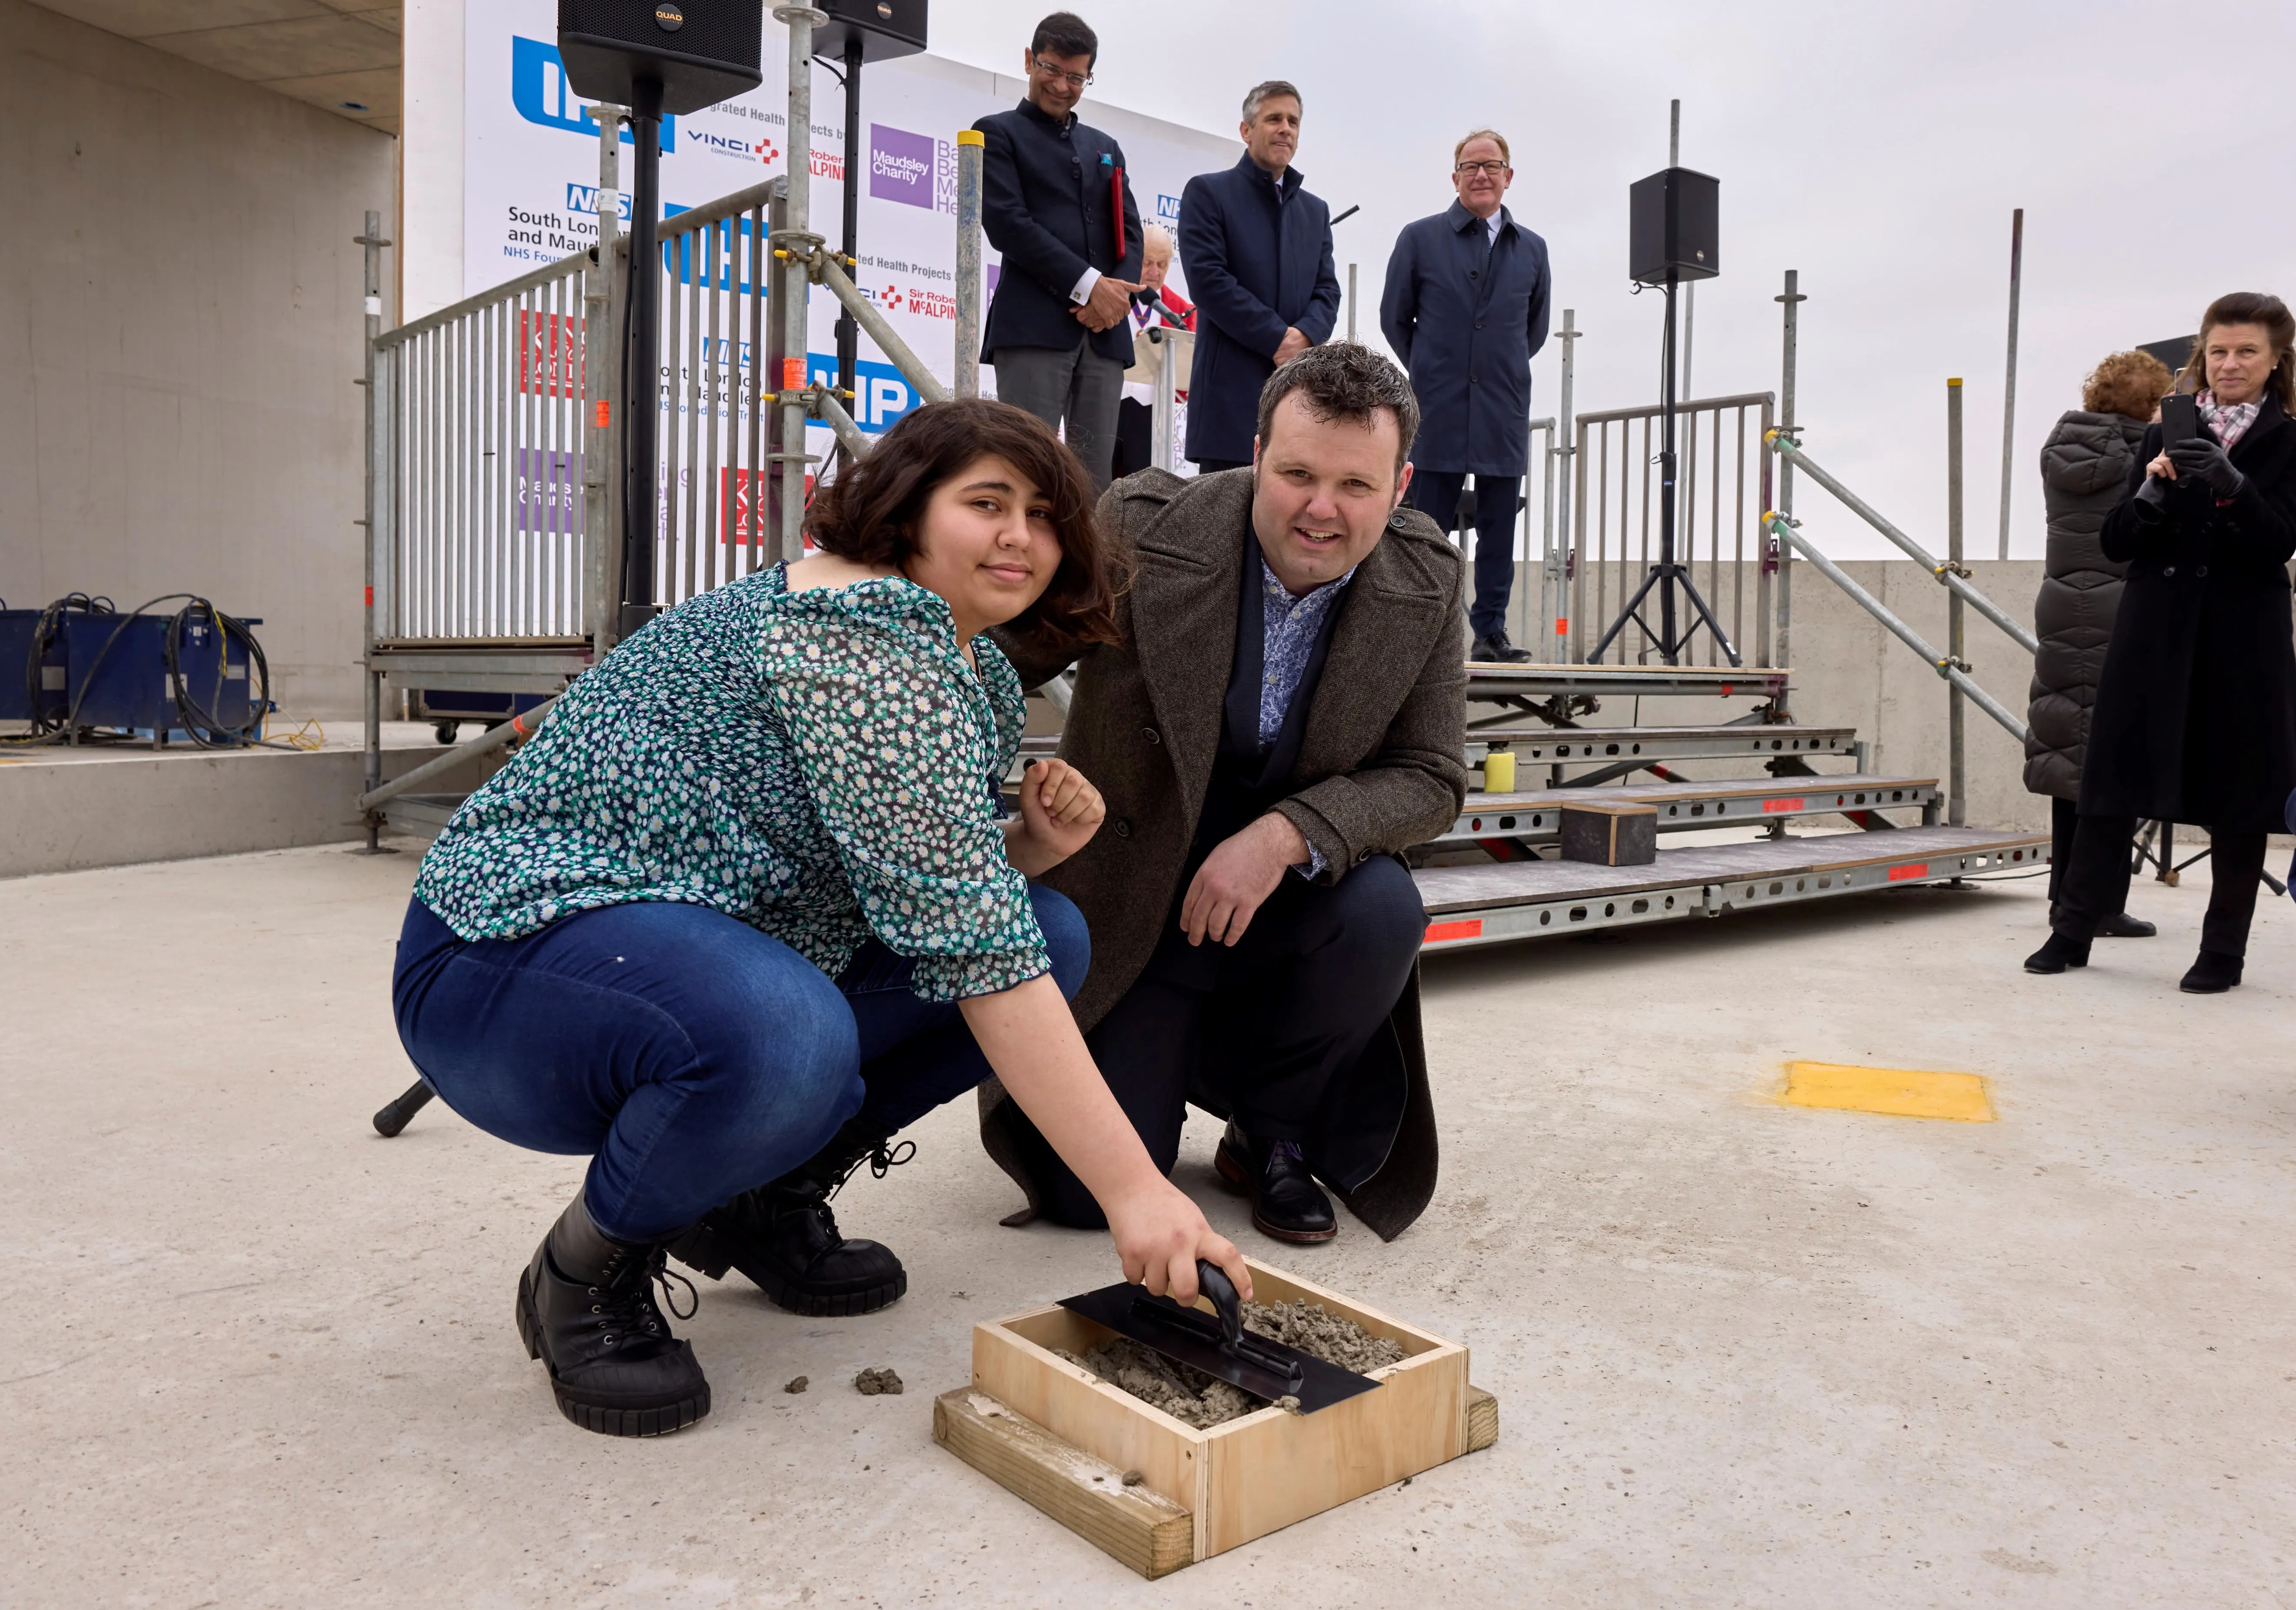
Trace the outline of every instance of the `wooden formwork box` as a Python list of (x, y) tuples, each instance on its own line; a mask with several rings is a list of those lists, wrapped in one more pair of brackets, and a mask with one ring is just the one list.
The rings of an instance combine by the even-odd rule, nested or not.
[(1056, 1304), (975, 1325), (972, 1385), (943, 1393), (935, 1402), (934, 1438), (992, 1478), (1148, 1577), (1160, 1576), (1425, 1470), (1496, 1440), (1496, 1400), (1468, 1383), (1469, 1350), (1249, 1258), (1257, 1301), (1309, 1300), (1404, 1346), (1406, 1359), (1374, 1374), (1381, 1387), (1307, 1416), (1271, 1406), (1208, 1430), (1191, 1426), (1055, 1355), (1054, 1347), (1081, 1356), (1113, 1333)]

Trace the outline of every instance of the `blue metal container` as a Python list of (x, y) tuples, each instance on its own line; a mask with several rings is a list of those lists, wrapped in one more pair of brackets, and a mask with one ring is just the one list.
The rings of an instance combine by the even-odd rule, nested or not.
[(36, 676), (29, 664), (32, 645), (42, 610), (0, 610), (0, 721), (29, 722), (39, 716), (62, 716), (66, 695), (65, 652), (60, 633), (50, 642)]
[(554, 696), (549, 694), (486, 692), (426, 689), (418, 691), (410, 719), (432, 722), (442, 743), (453, 743), (460, 723), (479, 721), (490, 729), (518, 715), (522, 715)]
[[(176, 687), (167, 664), (167, 642), (175, 616), (92, 616), (71, 614), (62, 618), (68, 706), (77, 726), (157, 733), (183, 731)], [(208, 712), (209, 737), (220, 739), (251, 725), (249, 660), (243, 642), (226, 642), (225, 634), (202, 609), (184, 614), (177, 641), (177, 667), (192, 703)]]

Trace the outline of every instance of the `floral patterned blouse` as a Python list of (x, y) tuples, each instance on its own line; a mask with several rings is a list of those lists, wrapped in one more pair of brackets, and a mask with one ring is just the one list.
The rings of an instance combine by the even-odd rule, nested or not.
[(460, 808), (422, 863), (414, 895), (464, 940), (520, 938), (570, 912), (644, 900), (699, 903), (745, 921), (788, 944), (835, 978), (869, 936), (916, 961), (910, 987), (924, 1000), (947, 1001), (1000, 992), (1051, 969), (1025, 879), (1006, 858), (993, 787), (1015, 759), (1024, 720), (1023, 693), (1011, 665), (986, 636), (974, 640), (978, 674), (962, 658), (946, 601), (901, 576), (791, 593), (780, 564), (668, 610), (573, 683), (536, 737)]

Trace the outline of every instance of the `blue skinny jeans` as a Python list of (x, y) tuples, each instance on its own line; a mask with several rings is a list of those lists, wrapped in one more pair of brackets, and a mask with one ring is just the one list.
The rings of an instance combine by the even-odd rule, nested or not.
[[(695, 904), (636, 903), (578, 912), (518, 940), (463, 942), (420, 901), (411, 901), (398, 944), (392, 1000), (402, 1042), (417, 1068), (448, 1107), (483, 1131), (530, 1150), (593, 1156), (584, 1192), (590, 1215), (610, 1237), (639, 1243), (665, 1240), (739, 1192), (776, 1179), (810, 1158), (857, 1113), (886, 1137), (984, 1081), (991, 1071), (955, 1002), (925, 1002), (908, 991), (913, 962), (871, 940), (834, 981), (791, 947), (738, 919)], [(1062, 895), (1032, 884), (1032, 903), (1059, 987), (1072, 999), (1089, 966), (1089, 937), (1081, 912)]]

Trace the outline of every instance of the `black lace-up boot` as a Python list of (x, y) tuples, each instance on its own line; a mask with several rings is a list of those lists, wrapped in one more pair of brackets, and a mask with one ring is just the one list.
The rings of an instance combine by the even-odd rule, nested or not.
[(914, 1156), (914, 1142), (894, 1146), (857, 1120), (849, 1122), (819, 1154), (783, 1178), (743, 1193), (713, 1210), (669, 1245), (671, 1254), (713, 1280), (737, 1268), (778, 1305), (795, 1313), (816, 1317), (861, 1315), (886, 1307), (906, 1292), (906, 1271), (891, 1250), (873, 1240), (842, 1238), (829, 1201), (864, 1161), (876, 1178)]
[(1253, 1225), (1264, 1234), (1286, 1242), (1304, 1244), (1330, 1240), (1336, 1233), (1336, 1220), (1328, 1197), (1315, 1180), (1298, 1143), (1288, 1140), (1260, 1142), (1230, 1122), (1214, 1158), (1218, 1173), (1234, 1191), (1250, 1196)]
[(578, 1193), (537, 1249), (519, 1286), (516, 1324), (530, 1355), (545, 1363), (557, 1402), (566, 1418), (586, 1429), (612, 1436), (642, 1437), (674, 1433), (708, 1415), (710, 1390), (688, 1342), (673, 1337), (652, 1290), (656, 1281), (691, 1284), (665, 1271), (662, 1246), (617, 1241), (597, 1229)]

